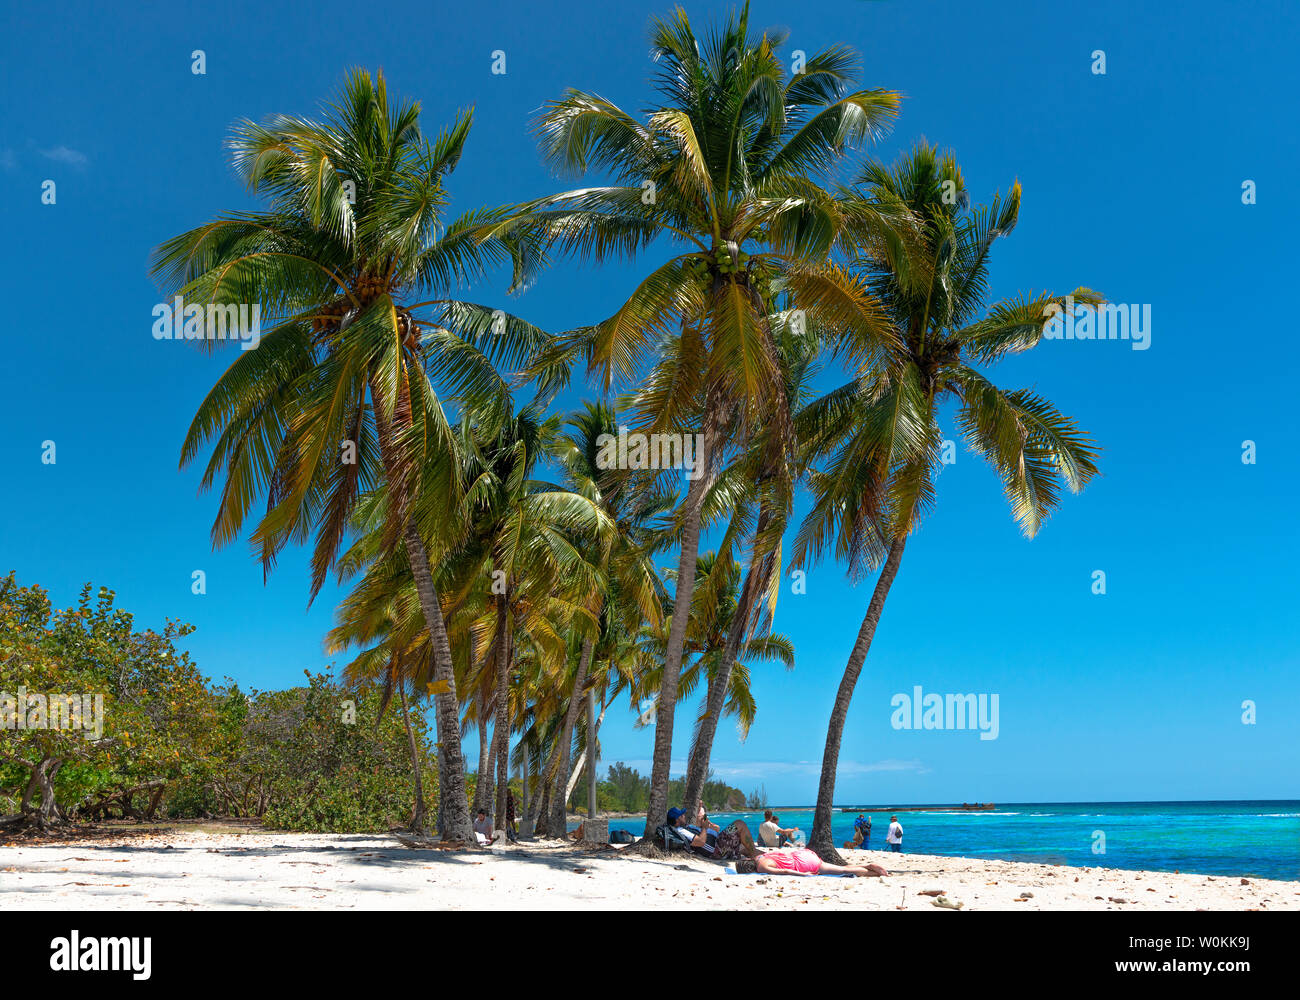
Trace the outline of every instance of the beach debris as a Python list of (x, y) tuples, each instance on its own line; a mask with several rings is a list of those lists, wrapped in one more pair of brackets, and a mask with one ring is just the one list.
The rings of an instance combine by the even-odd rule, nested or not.
[(945, 895), (945, 890), (941, 889), (931, 889), (927, 890), (922, 890), (917, 893), (920, 895), (936, 897)]
[(940, 896), (932, 900), (932, 905), (955, 910), (960, 910), (964, 906), (963, 902), (950, 900), (945, 896)]
[(1240, 878), (1240, 885), (1249, 885), (1250, 883), (1247, 878)]
[(1125, 904), (1129, 902), (1127, 899), (1120, 897), (1108, 897), (1108, 901), (1119, 904)]

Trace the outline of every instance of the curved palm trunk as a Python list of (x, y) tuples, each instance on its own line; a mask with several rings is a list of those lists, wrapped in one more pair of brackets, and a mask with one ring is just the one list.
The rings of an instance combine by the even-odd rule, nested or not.
[(476, 845), (465, 785), (465, 773), (454, 668), (446, 626), (424, 543), (413, 520), (408, 521), (402, 534), (421, 607), (429, 628), (434, 664), (436, 734), (439, 750), (439, 801), (440, 833), (444, 840), (462, 840), (467, 847)]
[(398, 686), (403, 716), (403, 720), (412, 761), (415, 800), (411, 825), (412, 832), (418, 835), (425, 833), (426, 819), (426, 809), (423, 792), (421, 761), (410, 720), (408, 704), (403, 683), (399, 681)]
[[(543, 777), (539, 799), (540, 816), (549, 822), (549, 806), (552, 796), (552, 783)], [(548, 835), (550, 832), (546, 823), (536, 831), (540, 835)], [(559, 835), (563, 836), (563, 830)]]
[[(673, 727), (683, 653), (697, 563), (703, 501), (712, 480), (712, 474), (705, 474), (692, 481), (687, 493), (683, 514), (683, 536), (678, 567), (677, 583), (664, 666), (656, 709), (655, 737), (648, 809), (643, 838), (652, 842), (655, 828), (666, 821), (672, 749)], [(710, 468), (707, 430), (703, 460), (705, 469)]]
[(905, 536), (894, 539), (878, 579), (839, 687), (829, 723), (812, 831), (808, 847), (826, 861), (835, 865), (845, 863), (834, 846), (831, 832), (832, 806), (842, 736), (853, 692), (876, 631), (886, 598), (897, 574), (906, 541)]
[(712, 746), (725, 704), (731, 674), (738, 657), (740, 646), (748, 627), (758, 588), (755, 565), (751, 562), (741, 592), (718, 669), (708, 686), (705, 713), (700, 721), (688, 764), (683, 805), (689, 817), (698, 814), (703, 789), (709, 770)]
[(593, 650), (593, 640), (585, 639), (582, 646), (581, 655), (561, 730), (553, 754), (555, 787), (566, 789), (566, 794), (553, 800), (547, 829), (554, 835), (563, 836), (567, 826), (567, 807), (570, 772), (573, 731), (579, 711), (583, 704), (583, 691), (585, 687)]
[[(573, 771), (566, 788), (566, 800), (571, 797), (586, 764), (588, 750), (584, 747), (583, 751), (579, 754), (573, 766)], [(594, 721), (594, 727), (589, 727), (589, 732), (593, 731), (598, 735), (609, 703), (602, 702), (599, 714)], [(594, 741), (589, 739), (589, 743)]]

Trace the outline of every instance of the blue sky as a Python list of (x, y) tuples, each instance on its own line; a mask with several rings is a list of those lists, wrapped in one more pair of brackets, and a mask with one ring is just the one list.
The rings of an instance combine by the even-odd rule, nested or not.
[[(1142, 352), (1123, 342), (1052, 342), (995, 370), (1003, 386), (1035, 385), (1102, 442), (1102, 478), (1063, 507), (1032, 543), (1020, 537), (990, 472), (965, 451), (941, 476), (937, 510), (911, 542), (857, 692), (843, 746), (837, 801), (874, 802), (1280, 798), (1300, 796), (1295, 737), (1299, 695), (1294, 356), (1277, 342), (1276, 304), (1294, 276), (1295, 51), (1300, 33), (1286, 3), (1182, 4), (1164, 11), (1108, 0), (1069, 10), (1057, 4), (929, 2), (755, 2), (752, 22), (790, 28), (790, 50), (847, 42), (864, 54), (864, 82), (906, 95), (897, 128), (873, 153), (888, 160), (922, 136), (956, 151), (976, 201), (1022, 181), (1021, 223), (994, 255), (993, 295), (1090, 285), (1117, 302), (1152, 306), (1152, 345)], [(455, 210), (555, 191), (526, 127), (540, 104), (570, 86), (594, 90), (633, 110), (649, 101), (646, 23), (669, 3), (392, 3), (374, 11), (334, 2), (300, 5), (170, 3), (91, 12), (78, 4), (7, 10), (0, 31), (0, 182), (8, 330), (0, 378), (1, 566), (68, 603), (85, 580), (110, 586), (144, 624), (172, 616), (198, 625), (189, 646), (205, 673), (263, 687), (286, 686), (327, 662), (320, 650), (338, 592), (328, 586), (308, 611), (306, 559), (291, 554), (267, 583), (244, 542), (211, 552), (212, 496), (196, 496), (197, 470), (177, 471), (180, 443), (198, 402), (228, 361), (149, 336), (157, 292), (145, 272), (150, 249), (168, 236), (250, 203), (228, 167), (222, 144), (233, 119), (313, 111), (350, 66), (383, 67), (396, 90), (421, 100), (429, 129), (473, 104), (476, 126), (451, 186)], [(776, 624), (797, 646), (797, 669), (757, 671), (758, 721), (744, 745), (724, 725), (713, 753), (718, 776), (791, 805), (813, 801), (831, 700), (871, 591), (829, 563), (809, 575), (806, 595), (782, 594)], [(473, 294), (556, 331), (605, 316), (628, 293), (641, 265), (589, 268), (563, 263), (519, 299), (506, 299), (504, 279)], [(999, 694), (1000, 736), (892, 729), (890, 698), (918, 684), (927, 692)], [(616, 705), (602, 733), (605, 757), (648, 766), (653, 736)], [(677, 756), (685, 759), (692, 709), (678, 714)], [(725, 4), (686, 4), (701, 23)], [(207, 595), (190, 594), (193, 570), (207, 573)], [(56, 181), (57, 204), (40, 203), (44, 180)], [(1242, 205), (1243, 181), (1256, 182), (1258, 204)], [(44, 440), (56, 441), (57, 464), (41, 464)], [(206, 75), (191, 73), (192, 50), (205, 51)], [(1244, 700), (1257, 703), (1257, 724), (1242, 725)], [(489, 72), (496, 49), (507, 55), (505, 76)], [(1106, 572), (1107, 594), (1091, 593), (1093, 571)], [(1246, 439), (1257, 443), (1257, 465), (1240, 460)], [(1096, 49), (1105, 50), (1106, 75), (1091, 72)]]

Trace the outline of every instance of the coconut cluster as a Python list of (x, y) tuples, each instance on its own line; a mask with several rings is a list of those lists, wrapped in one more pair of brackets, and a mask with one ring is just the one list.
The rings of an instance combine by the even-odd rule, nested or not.
[[(319, 308), (312, 322), (313, 332), (319, 336), (336, 332), (347, 315), (356, 309), (351, 298), (341, 298), (336, 302)], [(353, 292), (362, 309), (390, 290), (384, 277), (374, 275), (362, 275), (355, 282)], [(398, 331), (407, 349), (416, 350), (419, 344), (419, 329), (413, 317), (404, 311), (399, 310), (397, 315)]]

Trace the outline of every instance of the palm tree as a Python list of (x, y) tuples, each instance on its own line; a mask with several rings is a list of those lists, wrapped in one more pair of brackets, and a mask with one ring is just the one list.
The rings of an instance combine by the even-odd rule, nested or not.
[[(569, 696), (548, 771), (557, 790), (568, 789), (573, 734), (583, 703), (584, 692), (591, 686), (591, 668), (597, 645), (612, 626), (637, 630), (643, 621), (658, 625), (662, 614), (660, 589), (651, 556), (662, 538), (646, 528), (647, 520), (665, 509), (668, 496), (654, 485), (653, 475), (600, 467), (601, 437), (617, 433), (617, 414), (607, 403), (588, 403), (571, 418), (561, 457), (568, 487), (600, 507), (614, 527), (609, 548), (602, 550), (600, 568), (606, 587), (590, 592), (589, 610), (598, 623), (597, 631), (582, 635), (577, 670), (569, 687)], [(566, 829), (566, 793), (552, 796), (547, 832), (562, 837)]]
[[(730, 685), (730, 676), (747, 638), (753, 643), (770, 627), (778, 595), (782, 560), (781, 543), (793, 500), (794, 475), (790, 464), (778, 461), (778, 453), (760, 436), (724, 475), (731, 497), (732, 519), (720, 545), (717, 566), (723, 566), (734, 542), (748, 533), (751, 540), (751, 556), (715, 671), (711, 672), (704, 703), (691, 744), (682, 805), (692, 817), (698, 811), (705, 782), (710, 771), (711, 750)], [(823, 332), (796, 320), (798, 312), (789, 308), (769, 318), (777, 337), (778, 357), (784, 379), (785, 396), (796, 409), (807, 400)]]
[[(258, 304), (272, 322), (255, 350), (242, 351), (199, 407), (183, 446), (181, 465), (190, 464), (207, 441), (215, 442), (202, 484), (209, 488), (224, 469), (225, 478), (212, 535), (216, 547), (236, 538), (256, 498), (265, 493), (268, 506), (252, 535), (268, 573), (284, 546), (314, 537), (311, 595), (313, 599), (337, 559), (359, 497), (383, 483), (388, 498), (384, 542), (405, 551), (432, 642), (443, 835), (475, 843), (466, 799), (453, 659), (429, 557), (443, 526), (452, 520), (459, 488), (453, 441), (434, 383), (448, 394), (495, 400), (503, 408), (507, 385), (493, 365), (518, 365), (546, 341), (540, 331), (486, 307), (453, 299), (448, 293), (500, 262), (514, 260), (516, 282), (526, 278), (533, 256), (521, 237), (492, 231), (502, 212), (485, 210), (467, 213), (445, 228), (439, 222), (448, 199), (442, 182), (460, 158), (472, 121), (466, 114), (430, 142), (420, 129), (418, 103), (390, 103), (384, 78), (356, 70), (321, 122), (284, 115), (235, 125), (230, 143), (236, 169), (251, 191), (268, 199), (266, 211), (230, 214), (167, 241), (156, 252), (152, 270), (164, 286), (193, 304)], [(448, 510), (433, 518), (413, 515), (421, 492), (447, 498)]]
[[(531, 478), (539, 460), (558, 457), (560, 417), (543, 417), (530, 406), (486, 439), (466, 421), (461, 434), (470, 528), (464, 550), (491, 594), (496, 639), (488, 657), (496, 668), (494, 741), (487, 760), (506, 761), (509, 738), (510, 650), (522, 640), (534, 646), (540, 660), (561, 663), (567, 658), (566, 630), (572, 628), (589, 635), (597, 628), (591, 597), (604, 589), (605, 554), (613, 543), (617, 528), (597, 499)], [(496, 816), (505, 812), (505, 787), (497, 788)], [(484, 806), (491, 807), (490, 796), (484, 793)]]
[(558, 170), (578, 175), (595, 168), (614, 174), (614, 184), (569, 191), (529, 203), (499, 230), (536, 233), (565, 251), (596, 259), (635, 254), (660, 238), (678, 252), (646, 277), (612, 317), (572, 335), (540, 358), (530, 371), (547, 390), (564, 383), (571, 361), (583, 356), (591, 373), (600, 372), (604, 387), (635, 379), (649, 357), (656, 358), (645, 389), (633, 399), (640, 433), (701, 433), (703, 474), (691, 480), (680, 509), (681, 549), (656, 724), (647, 835), (665, 818), (677, 686), (687, 628), (703, 505), (728, 445), (743, 447), (761, 424), (773, 428), (771, 446), (786, 455), (793, 450), (791, 423), (769, 321), (776, 282), (793, 294), (805, 312), (834, 327), (851, 323), (864, 332), (878, 327), (876, 306), (860, 281), (824, 260), (836, 236), (851, 229), (864, 241), (882, 239), (880, 221), (862, 204), (846, 216), (843, 201), (816, 183), (845, 151), (888, 126), (898, 109), (898, 94), (877, 89), (848, 92), (858, 64), (855, 52), (841, 45), (812, 56), (799, 74), (790, 75), (778, 51), (786, 38), (781, 32), (750, 33), (748, 3), (719, 28), (698, 39), (684, 10), (652, 23), (651, 44), (660, 101), (643, 122), (598, 95), (571, 90), (545, 107), (537, 123), (543, 155)]
[[(909, 537), (934, 502), (934, 482), (940, 467), (939, 409), (948, 399), (956, 402), (956, 420), (968, 446), (990, 464), (1001, 481), (1014, 516), (1027, 537), (1033, 537), (1060, 499), (1058, 480), (1076, 492), (1096, 474), (1097, 448), (1092, 440), (1047, 400), (1028, 389), (1002, 390), (976, 368), (1038, 345), (1056, 298), (1046, 294), (1011, 298), (985, 307), (990, 253), (996, 240), (1010, 232), (1018, 219), (1019, 184), (984, 207), (970, 208), (963, 178), (953, 157), (922, 143), (890, 169), (873, 163), (863, 171), (861, 197), (870, 204), (905, 204), (916, 218), (921, 237), (913, 248), (908, 281), (900, 277), (899, 269), (866, 254), (858, 262), (871, 289), (887, 309), (900, 337), (882, 366), (859, 369), (850, 382), (812, 402), (797, 418), (797, 429), (808, 454), (827, 463), (808, 475), (814, 502), (795, 539), (794, 566), (833, 547), (853, 578), (884, 562), (838, 689), (828, 729), (810, 847), (826, 860), (839, 860), (831, 836), (831, 813), (841, 739), (850, 701)], [(1099, 302), (1097, 294), (1082, 288), (1072, 294), (1080, 302)], [(858, 331), (845, 332), (850, 344)]]

